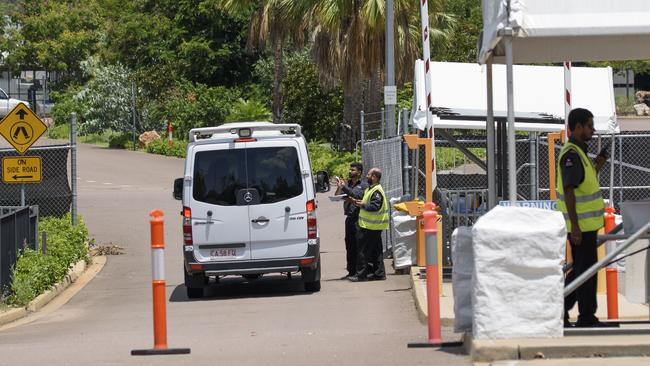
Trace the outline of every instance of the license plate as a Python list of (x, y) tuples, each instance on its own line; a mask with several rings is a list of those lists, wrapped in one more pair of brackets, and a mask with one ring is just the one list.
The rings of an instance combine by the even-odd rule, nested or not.
[(212, 249), (210, 252), (210, 256), (213, 257), (235, 257), (236, 255), (236, 250), (234, 249)]

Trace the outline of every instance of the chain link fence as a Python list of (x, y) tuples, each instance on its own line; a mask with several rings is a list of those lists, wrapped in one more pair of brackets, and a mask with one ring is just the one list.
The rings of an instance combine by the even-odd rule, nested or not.
[[(435, 148), (437, 171), (437, 188), (434, 193), (434, 201), (440, 206), (443, 219), (443, 265), (451, 265), (450, 237), (454, 229), (459, 226), (471, 225), (487, 211), (487, 175), (485, 170), (486, 150), (486, 131), (468, 130), (436, 130)], [(604, 198), (611, 199), (618, 212), (620, 202), (650, 198), (650, 156), (643, 147), (650, 145), (650, 131), (596, 136), (588, 143), (592, 158), (600, 151), (601, 147), (610, 144), (610, 161), (600, 170), (599, 179)], [(364, 165), (368, 167), (388, 163), (389, 168), (383, 168), (384, 172), (390, 171), (391, 179), (402, 179), (402, 197), (425, 199), (425, 172), (426, 162), (424, 147), (420, 147), (417, 151), (407, 149), (401, 141), (401, 135), (405, 133), (422, 133), (409, 126), (409, 111), (401, 110), (398, 117), (400, 135), (396, 138), (385, 136), (383, 112), (365, 114), (361, 128), (362, 150)], [(548, 137), (545, 133), (519, 132), (516, 137), (517, 192), (519, 200), (550, 200)], [(506, 197), (508, 192), (507, 165), (507, 151), (498, 152), (500, 145), (497, 141), (497, 153), (495, 164), (497, 178), (497, 198)], [(562, 145), (556, 140), (554, 156), (556, 165)], [(399, 197), (396, 190), (391, 197)], [(384, 146), (377, 141), (387, 141)], [(609, 197), (612, 186), (613, 196)], [(612, 168), (614, 173), (612, 182)]]
[[(72, 137), (67, 144), (60, 141), (50, 140), (43, 136), (30, 149), (21, 155), (7, 143), (4, 139), (0, 139), (0, 159), (15, 157), (40, 157), (41, 163), (41, 181), (37, 183), (8, 183), (3, 179), (0, 183), (0, 206), (38, 206), (40, 216), (62, 216), (76, 208), (76, 197), (74, 193), (76, 184), (76, 161), (72, 161), (76, 156), (76, 141)], [(10, 178), (11, 175), (3, 160), (2, 169), (4, 178)]]

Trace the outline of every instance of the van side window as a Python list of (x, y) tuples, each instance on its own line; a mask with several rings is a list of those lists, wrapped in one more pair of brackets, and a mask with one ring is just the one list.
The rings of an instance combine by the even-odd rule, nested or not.
[(225, 206), (232, 206), (237, 205), (236, 194), (240, 189), (247, 188), (246, 180), (245, 161), (245, 152), (242, 148), (232, 150), (219, 150), (199, 152), (195, 154), (194, 173), (193, 196), (195, 200), (211, 204)]
[(247, 149), (248, 174), (249, 184), (249, 188), (254, 188), (258, 190), (260, 194), (262, 204), (269, 203), (273, 203), (285, 200), (301, 195), (303, 192), (303, 184), (299, 159), (296, 148), (288, 146), (289, 147), (275, 147), (253, 148)]

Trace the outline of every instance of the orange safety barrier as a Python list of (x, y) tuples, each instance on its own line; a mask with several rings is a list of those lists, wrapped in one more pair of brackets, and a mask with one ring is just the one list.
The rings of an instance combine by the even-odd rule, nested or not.
[(190, 354), (190, 348), (180, 348), (172, 349), (168, 348), (167, 343), (166, 308), (166, 292), (165, 287), (166, 283), (164, 273), (164, 251), (165, 247), (164, 240), (164, 214), (162, 210), (152, 210), (149, 215), (151, 216), (150, 225), (151, 244), (152, 254), (152, 279), (153, 313), (154, 349), (131, 350), (131, 355), (151, 355), (174, 354)]
[[(607, 313), (608, 319), (619, 319), (618, 308), (618, 273), (616, 268), (608, 267), (606, 270), (606, 280), (607, 302)], [(612, 231), (615, 227), (615, 209), (612, 207), (606, 207), (604, 216), (605, 226), (605, 232), (608, 233)]]

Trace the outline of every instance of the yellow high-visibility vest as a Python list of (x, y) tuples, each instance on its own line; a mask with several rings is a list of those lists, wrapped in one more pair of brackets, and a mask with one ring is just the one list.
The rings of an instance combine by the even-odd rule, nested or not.
[(360, 227), (370, 230), (385, 230), (389, 228), (389, 220), (388, 205), (385, 193), (380, 184), (378, 184), (373, 187), (366, 188), (362, 201), (363, 205), (368, 204), (372, 196), (375, 192), (379, 192), (382, 197), (382, 205), (379, 211), (370, 212), (361, 207), (359, 214), (359, 220), (358, 222)]
[(598, 230), (604, 226), (604, 203), (600, 189), (596, 169), (592, 162), (581, 148), (577, 145), (568, 141), (560, 152), (557, 165), (557, 185), (556, 185), (558, 201), (557, 207), (563, 213), (566, 223), (567, 231), (570, 232), (572, 227), (567, 210), (564, 193), (564, 188), (561, 171), (560, 163), (564, 155), (571, 150), (575, 151), (580, 157), (584, 172), (584, 178), (582, 183), (574, 190), (576, 202), (576, 211), (578, 218), (579, 227), (582, 232)]

